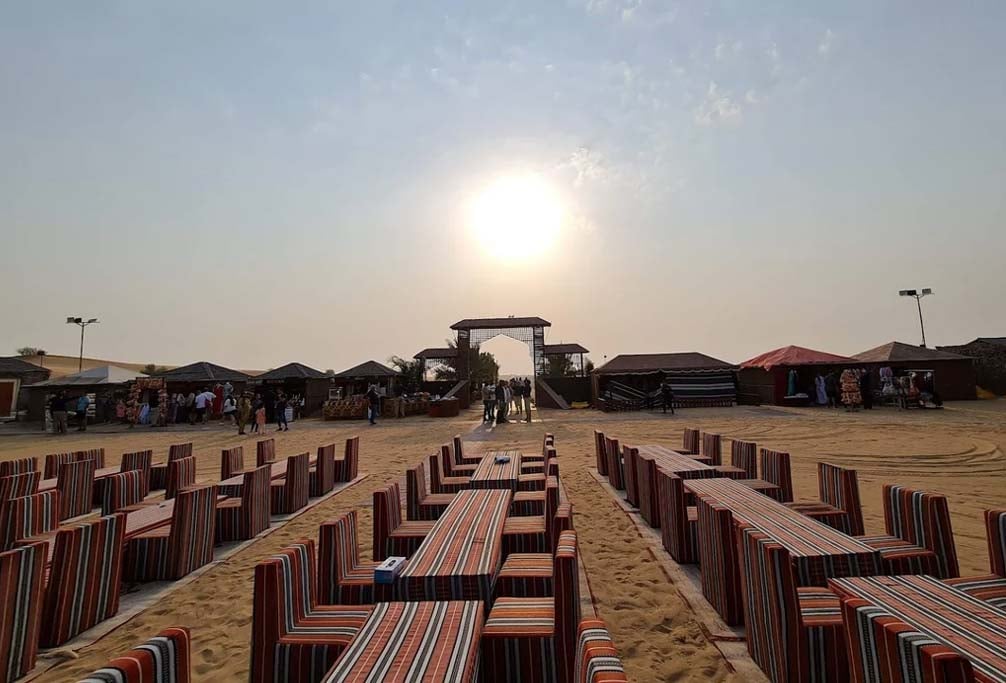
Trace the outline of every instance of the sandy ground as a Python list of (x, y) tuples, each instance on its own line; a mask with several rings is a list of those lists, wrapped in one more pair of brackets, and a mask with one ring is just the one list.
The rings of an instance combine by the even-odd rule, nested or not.
[[(816, 499), (816, 463), (821, 460), (858, 468), (868, 533), (882, 533), (881, 483), (896, 482), (948, 494), (963, 575), (989, 571), (981, 518), (983, 508), (1006, 506), (1006, 465), (1002, 451), (1006, 438), (1006, 401), (956, 404), (943, 411), (905, 412), (889, 409), (858, 413), (808, 409), (737, 408), (692, 410), (674, 417), (653, 414), (601, 414), (591, 411), (542, 411), (542, 423), (505, 426), (489, 434), (476, 434), (486, 446), (513, 445), (536, 451), (545, 429), (556, 434), (562, 478), (574, 507), (583, 560), (599, 615), (607, 621), (632, 681), (740, 681), (712, 646), (631, 523), (587, 472), (593, 465), (593, 430), (596, 426), (626, 442), (679, 445), (683, 426), (694, 426), (791, 452), (797, 498)], [(253, 566), (295, 538), (315, 537), (319, 523), (353, 507), (361, 512), (361, 541), (369, 552), (372, 490), (401, 478), (405, 470), (455, 433), (471, 431), (479, 418), (473, 413), (451, 420), (409, 419), (368, 428), (365, 424), (303, 422), (277, 437), (279, 454), (293, 454), (358, 433), (361, 437), (361, 472), (371, 475), (364, 482), (327, 500), (167, 597), (38, 680), (73, 681), (168, 625), (187, 625), (193, 629), (195, 680), (246, 680), (248, 669)], [(244, 442), (254, 454), (254, 438), (237, 436), (219, 426), (161, 431), (145, 428), (119, 433), (72, 435), (62, 438), (42, 435), (0, 436), (0, 460), (80, 447), (104, 446), (112, 463), (124, 452), (150, 446), (157, 459), (164, 459), (169, 443), (193, 440), (202, 482), (218, 479), (220, 449)]]

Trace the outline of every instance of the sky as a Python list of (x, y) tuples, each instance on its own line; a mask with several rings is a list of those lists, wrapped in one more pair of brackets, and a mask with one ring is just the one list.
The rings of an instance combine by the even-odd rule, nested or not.
[[(76, 354), (79, 330), (64, 323), (68, 315), (100, 318), (88, 331), (85, 356), (176, 365), (205, 359), (238, 368), (265, 369), (294, 360), (333, 370), (443, 344), (457, 319), (487, 316), (541, 316), (553, 322), (546, 341), (580, 342), (598, 365), (619, 353), (700, 351), (735, 363), (788, 343), (849, 355), (893, 340), (919, 343), (918, 311), (897, 290), (930, 286), (936, 295), (923, 301), (929, 345), (1006, 335), (1003, 259), (1006, 254), (1006, 78), (1006, 2), (898, 2), (577, 0), (473, 2), (58, 2), (0, 3), (0, 355), (30, 344), (55, 353)], [(507, 178), (531, 178), (545, 190), (559, 228), (544, 248), (535, 222), (492, 230), (504, 253), (488, 250), (470, 207)], [(531, 371), (527, 351), (516, 342), (493, 340), (505, 372)]]

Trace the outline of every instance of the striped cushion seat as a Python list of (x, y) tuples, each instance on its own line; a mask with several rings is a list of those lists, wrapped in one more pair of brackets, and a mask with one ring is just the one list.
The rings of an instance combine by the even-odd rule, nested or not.
[(358, 476), (359, 460), (359, 436), (347, 438), (345, 445), (343, 457), (335, 460), (334, 478), (336, 482), (350, 482)]
[(443, 444), (440, 449), (440, 454), (442, 467), (442, 471), (448, 476), (470, 477), (478, 467), (478, 464), (471, 464), (455, 463), (452, 453), (452, 447), (447, 444)]
[(4, 461), (0, 462), (0, 478), (30, 472), (38, 471), (38, 457), (31, 457)]
[(406, 471), (406, 509), (407, 519), (416, 521), (423, 520), (435, 520), (439, 518), (453, 499), (455, 494), (451, 493), (432, 494), (428, 492), (426, 477), (426, 469), (422, 460), (415, 468), (411, 468)]
[(528, 461), (527, 456), (521, 455), (521, 474), (527, 475), (540, 474), (544, 474), (545, 468), (545, 463), (543, 459), (535, 462)]
[(546, 474), (542, 473), (536, 474), (522, 474), (518, 475), (518, 490), (523, 491), (540, 491), (545, 489), (546, 483)]
[(120, 472), (140, 471), (143, 477), (142, 494), (141, 499), (150, 493), (150, 470), (152, 466), (152, 458), (153, 454), (152, 450), (145, 450), (136, 452), (124, 453), (120, 463)]
[(250, 540), (270, 526), (270, 487), (271, 465), (264, 465), (250, 472), (244, 473), (239, 498), (230, 498), (218, 504), (216, 510), (216, 540), (221, 543), (232, 541)]
[(507, 557), (498, 573), (494, 587), (495, 600), (504, 596), (511, 597), (550, 597), (553, 593), (553, 553), (512, 553)]
[(445, 475), (440, 458), (437, 454), (431, 454), (428, 458), (428, 462), (430, 473), (430, 490), (434, 493), (441, 494), (456, 493), (469, 487), (470, 481), (470, 477), (466, 476), (462, 477), (453, 477)]
[(175, 500), (171, 523), (130, 539), (126, 545), (126, 556), (124, 562), (124, 581), (176, 580), (212, 561), (215, 532), (216, 506), (218, 491), (217, 486), (202, 486), (181, 491)]
[(624, 472), (620, 445), (618, 440), (605, 437), (605, 452), (607, 472), (609, 483), (612, 487), (618, 490), (624, 490)]
[(709, 464), (716, 466), (722, 465), (722, 438), (720, 434), (710, 433), (703, 432), (701, 436), (701, 455), (708, 460)]
[(995, 575), (949, 579), (945, 582), (972, 596), (990, 603), (999, 608), (1006, 610), (1006, 578)]
[(271, 438), (260, 440), (256, 442), (256, 467), (275, 462), (276, 458), (275, 439)]
[(584, 618), (579, 627), (575, 679), (575, 683), (622, 683), (628, 681), (609, 633), (603, 621), (598, 619)]
[(286, 472), (283, 478), (272, 482), (270, 487), (271, 493), (270, 499), (271, 514), (276, 515), (291, 514), (306, 507), (309, 501), (309, 463), (310, 457), (308, 453), (287, 457), (287, 465)]
[(771, 681), (829, 681), (844, 682), (850, 680), (844, 628), (839, 599), (826, 588), (797, 588), (790, 552), (753, 527), (742, 524), (737, 529), (739, 558), (744, 571), (740, 572), (749, 653)]
[(0, 505), (11, 499), (31, 495), (37, 493), (39, 482), (41, 477), (41, 473), (36, 471), (27, 472), (0, 477)]
[(538, 682), (571, 680), (575, 670), (578, 629), (580, 620), (579, 582), (576, 532), (571, 530), (562, 533), (554, 558), (554, 596), (550, 598), (518, 598), (502, 597), (495, 601), (482, 633), (482, 675), (485, 682), (507, 681)]
[(64, 453), (46, 454), (44, 460), (43, 479), (50, 479), (55, 478), (58, 474), (59, 467), (64, 464), (71, 463), (76, 461), (75, 455), (71, 452)]
[(852, 536), (860, 536), (864, 534), (864, 529), (861, 505), (859, 495), (857, 472), (826, 463), (818, 463), (819, 502), (808, 502), (786, 503), (789, 507), (820, 522)]
[(452, 442), (454, 457), (454, 461), (459, 464), (468, 464), (477, 465), (481, 462), (482, 454), (466, 455), (462, 438), (460, 434), (453, 436)]
[(169, 627), (158, 635), (120, 657), (110, 660), (106, 666), (92, 673), (78, 683), (189, 683), (191, 679), (190, 636), (188, 629), (183, 627)]
[(700, 454), (700, 430), (691, 428), (685, 428), (683, 431), (683, 438), (682, 453), (687, 454)]
[(663, 548), (680, 564), (696, 564), (699, 560), (698, 527), (698, 514), (696, 506), (687, 506), (687, 496), (680, 478), (661, 469), (656, 471), (659, 500), (660, 529)]
[(791, 502), (793, 498), (793, 490), (790, 455), (789, 453), (764, 448), (760, 450), (760, 467), (763, 479), (777, 486), (780, 491), (779, 496), (772, 496), (781, 502)]
[(757, 491), (769, 497), (782, 502), (785, 495), (784, 489), (772, 482), (760, 479), (754, 479), (740, 478), (736, 479), (737, 483), (744, 485)]
[(228, 479), (244, 471), (243, 446), (237, 446), (227, 449), (222, 449), (221, 454), (221, 481)]
[(746, 473), (746, 479), (758, 479), (757, 464), (757, 445), (753, 442), (749, 442), (736, 439), (731, 440), (731, 465), (737, 468), (743, 469)]
[[(884, 485), (883, 490), (886, 536), (866, 539), (867, 545), (881, 550), (886, 574), (909, 574), (926, 573), (943, 579), (959, 577), (959, 567), (946, 497), (895, 485)], [(904, 541), (903, 545), (895, 544), (895, 538)]]
[(938, 576), (940, 572), (939, 563), (935, 553), (927, 549), (908, 542), (900, 538), (886, 535), (881, 536), (859, 537), (866, 545), (879, 550), (883, 564), (883, 573), (892, 575), (913, 574), (927, 574)]
[(546, 553), (551, 551), (553, 547), (553, 542), (551, 537), (552, 523), (559, 505), (559, 497), (558, 480), (550, 476), (545, 493), (545, 515), (539, 516), (508, 517), (504, 523), (502, 550), (504, 560), (510, 553)]
[(59, 529), (51, 543), (53, 547), (51, 565), (45, 594), (40, 642), (41, 647), (56, 647), (65, 643), (84, 631), (118, 613), (122, 570), (123, 543), (126, 525), (126, 516), (120, 513), (100, 518), (92, 522), (67, 526)]
[(276, 555), (257, 565), (255, 570), (252, 633), (252, 657), (250, 679), (253, 683), (271, 683), (276, 680), (294, 683), (311, 683), (320, 680), (357, 634), (373, 608), (364, 606), (321, 606), (317, 605), (314, 543), (305, 539), (296, 542)]
[(364, 560), (360, 556), (357, 532), (357, 512), (353, 510), (330, 522), (323, 523), (319, 530), (319, 603), (331, 605), (348, 604), (346, 605), (369, 604), (374, 603), (374, 569), (378, 563)]
[(12, 681), (26, 674), (34, 668), (37, 659), (38, 643), (42, 617), (43, 576), (46, 550), (44, 546), (36, 544), (0, 553), (0, 623), (3, 627), (0, 631), (0, 680)]
[(193, 456), (170, 461), (167, 465), (167, 476), (165, 484), (165, 490), (164, 499), (171, 499), (177, 496), (179, 492), (187, 488), (194, 486), (196, 482), (196, 460)]
[(608, 476), (606, 445), (606, 439), (604, 433), (594, 429), (595, 451), (595, 466), (598, 473), (602, 476)]
[(410, 557), (416, 550), (436, 523), (433, 521), (402, 521), (400, 486), (396, 483), (373, 492), (373, 560), (379, 562), (390, 556)]
[(83, 460), (59, 465), (57, 477), (57, 489), (60, 493), (60, 520), (64, 520), (89, 513), (92, 509), (94, 476), (96, 465), (94, 460)]
[[(145, 490), (148, 479), (147, 474), (140, 470), (133, 470), (119, 473), (106, 478), (103, 494), (102, 507), (102, 515), (108, 515), (123, 510), (133, 510), (144, 503)], [(158, 502), (152, 501), (148, 504), (158, 504)]]
[(60, 519), (60, 492), (51, 490), (40, 493), (8, 500), (0, 506), (0, 550), (8, 550), (16, 544), (24, 544), (25, 539), (33, 539), (53, 531), (58, 527)]
[(326, 494), (334, 488), (335, 482), (335, 444), (318, 446), (316, 462), (309, 472), (309, 494), (313, 497), (318, 497)]
[(193, 449), (191, 441), (186, 443), (176, 444), (169, 445), (169, 449), (167, 462), (163, 463), (155, 463), (151, 465), (150, 472), (149, 490), (158, 490), (166, 488), (168, 476), (168, 463), (177, 460), (193, 456)]
[(509, 513), (512, 516), (540, 516), (544, 514), (546, 491), (518, 491), (513, 496)]
[(628, 503), (635, 507), (639, 506), (639, 449), (626, 445), (622, 448), (623, 458), (623, 470), (624, 478), (625, 498)]

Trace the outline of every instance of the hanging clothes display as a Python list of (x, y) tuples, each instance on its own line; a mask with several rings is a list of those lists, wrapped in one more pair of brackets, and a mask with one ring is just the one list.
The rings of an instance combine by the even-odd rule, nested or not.
[(840, 380), (840, 386), (842, 402), (848, 409), (857, 409), (863, 401), (860, 392), (859, 376), (857, 371), (850, 369), (846, 369), (841, 373)]
[(898, 392), (894, 382), (894, 374), (892, 368), (888, 367), (882, 367), (879, 372), (881, 381), (881, 392), (884, 397), (896, 396)]
[(820, 405), (827, 405), (828, 401), (827, 392), (826, 381), (824, 377), (818, 374), (815, 378), (815, 384), (816, 402)]
[(788, 374), (787, 391), (787, 396), (794, 396), (797, 392), (797, 371), (794, 369), (790, 369)]

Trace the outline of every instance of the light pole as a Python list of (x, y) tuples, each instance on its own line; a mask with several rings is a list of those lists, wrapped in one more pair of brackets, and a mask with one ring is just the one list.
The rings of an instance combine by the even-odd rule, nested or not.
[(86, 320), (80, 317), (66, 317), (66, 324), (75, 324), (81, 327), (79, 364), (78, 371), (82, 371), (83, 346), (84, 344), (84, 333), (86, 326), (99, 322), (99, 319), (93, 318)]
[(920, 322), (920, 326), (922, 335), (922, 348), (926, 347), (925, 331), (921, 306), (921, 298), (934, 294), (931, 288), (924, 288), (920, 290), (912, 289), (899, 291), (899, 295), (903, 297), (912, 297), (916, 299), (917, 303)]

